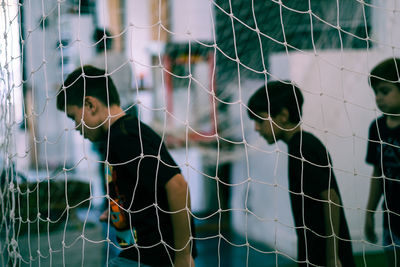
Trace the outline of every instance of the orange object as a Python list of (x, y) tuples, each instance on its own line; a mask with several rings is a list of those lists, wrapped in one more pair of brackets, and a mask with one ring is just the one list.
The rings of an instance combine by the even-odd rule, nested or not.
[(112, 200), (110, 201), (111, 211), (111, 215), (110, 213), (111, 218), (110, 218), (112, 223), (116, 229), (121, 230), (129, 228), (129, 223), (127, 214), (121, 207), (119, 199), (115, 199), (117, 200)]

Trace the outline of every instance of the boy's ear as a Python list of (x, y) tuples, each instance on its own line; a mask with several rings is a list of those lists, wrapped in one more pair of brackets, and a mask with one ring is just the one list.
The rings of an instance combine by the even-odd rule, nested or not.
[(91, 96), (85, 96), (84, 102), (84, 106), (90, 110), (90, 112), (94, 113), (98, 110), (99, 106), (98, 99), (95, 98)]
[(282, 124), (284, 124), (288, 122), (289, 120), (289, 110), (286, 108), (282, 108), (282, 110), (275, 116), (277, 121), (278, 122)]

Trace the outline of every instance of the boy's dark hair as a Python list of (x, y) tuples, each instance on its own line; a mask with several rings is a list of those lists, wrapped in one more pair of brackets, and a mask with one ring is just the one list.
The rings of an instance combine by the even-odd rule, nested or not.
[(256, 120), (261, 120), (255, 114), (263, 112), (268, 112), (271, 117), (275, 116), (281, 112), (284, 107), (289, 111), (289, 121), (293, 123), (298, 123), (301, 118), (303, 101), (303, 96), (299, 88), (295, 86), (289, 81), (274, 81), (267, 83), (267, 89), (264, 85), (256, 91), (251, 97), (248, 102), (248, 115), (251, 119)]
[(399, 81), (400, 77), (400, 59), (398, 58), (389, 58), (381, 62), (373, 68), (370, 74), (370, 76), (371, 86), (376, 93), (376, 87), (378, 83), (387, 81), (385, 82), (393, 83), (400, 91), (400, 85)]
[(105, 105), (120, 105), (120, 99), (116, 88), (110, 76), (105, 77), (105, 71), (89, 65), (85, 65), (74, 70), (66, 79), (63, 86), (59, 90), (57, 97), (57, 108), (60, 110), (64, 110), (66, 105), (75, 105), (79, 107), (83, 107), (83, 102), (84, 96), (91, 96), (96, 98), (101, 101)]
[[(93, 34), (93, 41), (98, 44), (96, 46), (96, 51), (99, 53), (104, 51), (105, 49), (110, 50), (112, 47), (112, 40), (110, 37), (111, 34), (110, 33), (107, 29), (97, 28), (96, 28)], [(105, 40), (103, 39), (104, 37), (105, 39)]]

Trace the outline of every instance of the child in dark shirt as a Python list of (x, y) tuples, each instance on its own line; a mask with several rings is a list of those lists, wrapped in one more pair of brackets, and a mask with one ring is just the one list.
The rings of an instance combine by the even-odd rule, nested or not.
[(292, 212), (298, 239), (298, 260), (299, 266), (355, 266), (353, 258), (349, 232), (344, 212), (340, 193), (332, 167), (332, 162), (325, 146), (313, 134), (301, 130), (301, 118), (303, 97), (299, 89), (290, 82), (274, 81), (260, 88), (253, 94), (248, 103), (248, 115), (255, 123), (255, 129), (270, 145), (280, 140), (287, 144), (289, 157), (288, 170), (289, 188)]
[(379, 109), (383, 112), (382, 116), (372, 121), (370, 126), (366, 160), (366, 162), (374, 166), (370, 187), (370, 190), (366, 213), (365, 232), (367, 239), (372, 242), (376, 242), (377, 238), (375, 233), (374, 212), (383, 196), (383, 206), (384, 213), (383, 222), (383, 244), (388, 263), (388, 266), (400, 266), (400, 156), (400, 88), (399, 77), (400, 59), (396, 58), (390, 58), (378, 64), (371, 72), (370, 80), (372, 88), (376, 96), (376, 103)]
[(93, 142), (104, 142), (106, 150), (105, 160), (107, 179), (107, 199), (110, 207), (102, 215), (99, 219), (109, 222), (116, 229), (119, 245), (123, 248), (118, 257), (112, 259), (108, 266), (179, 266), (183, 267), (194, 266), (193, 258), (196, 254), (193, 237), (194, 229), (190, 214), (190, 198), (188, 186), (177, 165), (172, 158), (163, 143), (161, 138), (149, 127), (138, 120), (135, 116), (127, 115), (120, 106), (119, 95), (110, 76), (106, 77), (104, 71), (91, 66), (86, 66), (77, 69), (68, 76), (59, 92), (57, 99), (57, 108), (65, 112), (68, 117), (75, 121), (77, 130), (86, 138)]

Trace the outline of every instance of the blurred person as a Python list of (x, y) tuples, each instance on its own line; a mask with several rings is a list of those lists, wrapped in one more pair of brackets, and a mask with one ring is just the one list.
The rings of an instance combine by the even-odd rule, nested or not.
[(399, 78), (400, 58), (389, 58), (376, 65), (371, 72), (370, 78), (371, 86), (375, 94), (376, 103), (379, 109), (383, 112), (382, 116), (372, 121), (369, 130), (368, 144), (367, 149), (366, 162), (374, 166), (370, 184), (370, 188), (365, 221), (365, 233), (367, 240), (376, 243), (377, 239), (375, 228), (374, 215), (378, 205), (383, 196), (383, 244), (388, 266), (400, 266), (400, 155), (400, 87)]
[(274, 81), (258, 89), (251, 97), (248, 102), (248, 114), (255, 124), (255, 129), (270, 145), (280, 140), (288, 145), (288, 176), (291, 207), (297, 235), (298, 266), (355, 266), (349, 232), (344, 212), (340, 193), (332, 167), (332, 161), (326, 148), (319, 139), (310, 133), (302, 130), (301, 121), (303, 98), (301, 91), (289, 81)]
[(197, 254), (194, 239), (194, 225), (190, 213), (190, 196), (188, 186), (177, 165), (172, 158), (160, 138), (150, 127), (139, 121), (136, 116), (126, 114), (120, 106), (119, 96), (112, 79), (104, 77), (105, 71), (91, 66), (79, 67), (69, 75), (60, 89), (57, 98), (57, 108), (61, 111), (65, 111), (67, 116), (75, 121), (76, 128), (86, 138), (93, 142), (104, 142), (106, 150), (104, 162), (107, 168), (107, 197), (109, 208), (100, 216), (100, 220), (109, 222), (116, 229), (118, 242), (122, 249), (118, 257), (111, 259), (108, 266), (194, 266), (194, 258)]

